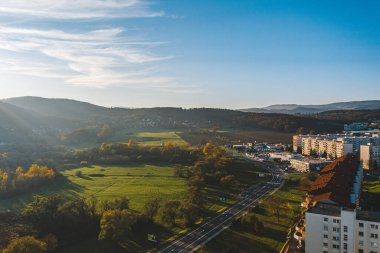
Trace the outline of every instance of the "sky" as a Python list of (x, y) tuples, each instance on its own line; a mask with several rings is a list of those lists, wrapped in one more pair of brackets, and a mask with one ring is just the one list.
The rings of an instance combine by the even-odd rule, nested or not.
[(69, 98), (106, 106), (141, 107), (171, 106), (185, 107), (247, 108), (289, 103), (304, 104), (319, 104), (343, 101), (380, 99), (380, 0), (355, 1), (256, 0), (40, 0), (0, 0), (0, 98), (23, 96), (37, 96), (53, 98)]

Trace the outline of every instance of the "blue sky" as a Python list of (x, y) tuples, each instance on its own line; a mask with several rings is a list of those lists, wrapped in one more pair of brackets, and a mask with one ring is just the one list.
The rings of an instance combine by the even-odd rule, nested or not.
[(280, 103), (315, 104), (342, 101), (380, 99), (380, 1), (362, 1), (246, 0), (161, 0), (55, 0), (53, 5), (51, 0), (1, 0), (0, 5), (0, 71), (2, 75), (0, 98), (28, 95), (50, 97), (66, 97), (108, 106), (146, 107), (159, 106), (240, 108), (257, 107)]

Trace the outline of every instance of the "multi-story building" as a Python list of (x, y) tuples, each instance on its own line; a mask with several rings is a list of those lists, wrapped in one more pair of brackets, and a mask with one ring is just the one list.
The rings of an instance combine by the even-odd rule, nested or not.
[(349, 137), (345, 137), (337, 138), (338, 141), (341, 141), (345, 143), (352, 144), (353, 148), (353, 152), (359, 152), (360, 148), (361, 145), (365, 145), (369, 143), (373, 143), (375, 145), (380, 145), (380, 138), (376, 137), (372, 137), (364, 136), (356, 137), (353, 136)]
[(367, 122), (354, 122), (350, 124), (344, 124), (344, 131), (360, 131), (367, 130), (369, 125), (369, 123)]
[(367, 170), (371, 170), (379, 168), (380, 164), (380, 146), (369, 143), (370, 144), (362, 145), (360, 147), (360, 159), (362, 163), (363, 169)]
[(299, 152), (297, 151), (302, 150), (302, 139), (305, 138), (312, 137), (316, 137), (320, 135), (294, 135), (293, 138), (293, 152)]
[(376, 253), (380, 252), (380, 212), (372, 212), (362, 211), (356, 208), (346, 208), (340, 207), (334, 204), (319, 202), (316, 205), (309, 208), (305, 215), (306, 219), (306, 225), (305, 252), (310, 253)]
[(305, 214), (306, 227), (305, 232), (305, 252), (310, 253), (380, 253), (380, 212), (374, 212), (364, 211), (359, 208), (359, 199), (363, 174), (361, 163), (353, 156), (347, 156), (338, 160), (327, 166), (321, 171), (320, 176), (312, 185), (309, 191), (307, 200), (309, 207)]
[(327, 165), (331, 163), (331, 161), (323, 160), (323, 159), (303, 158), (297, 159), (290, 159), (290, 167), (291, 167), (296, 170), (301, 172), (320, 171)]
[(355, 153), (360, 151), (360, 146), (369, 143), (380, 146), (380, 138), (377, 136), (356, 136), (344, 134), (332, 134), (330, 135), (298, 135), (293, 137), (294, 142), (293, 144), (293, 148), (298, 150), (302, 150), (302, 154), (306, 156), (310, 156), (314, 155), (319, 156), (326, 157), (330, 159), (336, 159), (344, 156), (350, 153)]

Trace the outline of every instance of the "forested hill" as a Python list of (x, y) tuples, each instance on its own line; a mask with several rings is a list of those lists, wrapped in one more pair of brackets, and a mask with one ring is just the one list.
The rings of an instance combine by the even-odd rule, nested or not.
[[(50, 99), (34, 97), (22, 97), (4, 100), (0, 104), (0, 127), (1, 133), (0, 137), (3, 141), (28, 137), (41, 137), (53, 139), (58, 139), (59, 133), (68, 132), (83, 128), (99, 127), (107, 125), (114, 129), (131, 128), (164, 128), (168, 129), (193, 128), (211, 128), (260, 129), (267, 129), (285, 132), (294, 133), (298, 128), (303, 127), (305, 131), (326, 132), (334, 132), (341, 131), (344, 124), (358, 119), (356, 111), (351, 113), (356, 117), (350, 117), (348, 112), (344, 117), (335, 117), (339, 112), (328, 112), (331, 114), (322, 114), (317, 117), (307, 117), (284, 114), (258, 113), (253, 113), (222, 109), (199, 108), (195, 109), (169, 108), (170, 107), (133, 109), (119, 108), (108, 108), (68, 99)], [(367, 118), (379, 117), (371, 111), (367, 115), (361, 111), (362, 118)]]

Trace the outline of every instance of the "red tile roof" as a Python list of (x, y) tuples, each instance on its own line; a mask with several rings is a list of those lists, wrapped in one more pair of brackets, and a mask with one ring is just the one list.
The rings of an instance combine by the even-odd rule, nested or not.
[(320, 175), (317, 179), (311, 186), (308, 192), (308, 194), (312, 202), (328, 199), (342, 206), (351, 206), (350, 199), (350, 195), (359, 164), (359, 160), (354, 156), (350, 155), (336, 160), (332, 163), (324, 168), (320, 173)]

